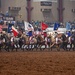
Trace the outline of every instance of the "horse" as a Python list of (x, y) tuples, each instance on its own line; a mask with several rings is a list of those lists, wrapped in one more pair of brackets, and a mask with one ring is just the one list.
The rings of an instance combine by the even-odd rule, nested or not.
[(19, 44), (21, 49), (24, 51), (24, 49), (27, 49), (28, 51), (29, 47), (29, 37), (24, 34), (23, 33), (20, 37)]
[(52, 50), (53, 47), (56, 47), (57, 50), (60, 50), (60, 45), (61, 47), (62, 39), (61, 41), (62, 34), (58, 34), (57, 32), (57, 35), (53, 34), (51, 34), (51, 42), (50, 49)]
[(41, 35), (37, 35), (37, 47), (40, 48), (41, 51), (43, 44), (45, 47), (44, 49), (43, 47), (43, 51), (45, 49), (47, 45), (46, 46), (46, 41), (45, 40)]
[(12, 48), (11, 47), (10, 35), (6, 34), (8, 33), (3, 33), (2, 38), (2, 49), (3, 47), (6, 51), (10, 51), (8, 50)]

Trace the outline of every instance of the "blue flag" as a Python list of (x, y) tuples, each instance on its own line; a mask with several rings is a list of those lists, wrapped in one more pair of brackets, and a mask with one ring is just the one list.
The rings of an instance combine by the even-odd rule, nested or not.
[(28, 36), (32, 36), (32, 31), (29, 31), (28, 34)]
[(8, 27), (8, 33), (11, 33), (13, 24), (9, 24)]
[(65, 33), (68, 35), (69, 38), (71, 36), (71, 32), (69, 31)]
[(66, 30), (71, 30), (71, 26), (70, 23), (67, 22), (66, 25)]
[(59, 28), (60, 24), (59, 23), (55, 23), (54, 26), (54, 30), (57, 30)]

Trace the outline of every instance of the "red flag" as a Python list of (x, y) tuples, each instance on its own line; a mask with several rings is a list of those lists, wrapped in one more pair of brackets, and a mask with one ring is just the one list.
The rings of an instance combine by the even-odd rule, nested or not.
[(49, 27), (48, 26), (48, 25), (44, 23), (41, 24), (41, 29), (44, 30)]
[(15, 37), (18, 35), (18, 32), (16, 28), (12, 26), (12, 31)]

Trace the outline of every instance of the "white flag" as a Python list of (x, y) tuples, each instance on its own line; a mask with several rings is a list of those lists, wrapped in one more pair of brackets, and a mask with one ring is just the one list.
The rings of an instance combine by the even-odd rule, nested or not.
[(25, 31), (34, 31), (34, 27), (29, 23), (24, 21)]

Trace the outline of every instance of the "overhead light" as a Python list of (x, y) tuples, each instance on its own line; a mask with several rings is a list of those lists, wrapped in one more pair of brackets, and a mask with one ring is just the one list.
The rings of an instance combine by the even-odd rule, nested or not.
[(44, 1), (55, 2), (57, 2), (57, 0), (33, 0), (33, 2), (37, 2)]
[(69, 0), (71, 1), (75, 1), (75, 0)]

